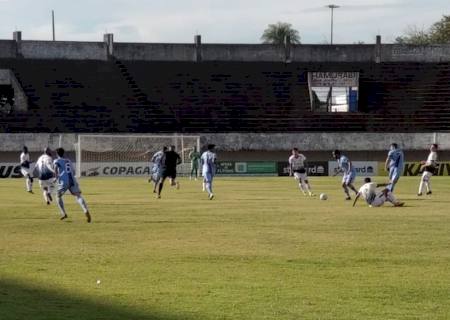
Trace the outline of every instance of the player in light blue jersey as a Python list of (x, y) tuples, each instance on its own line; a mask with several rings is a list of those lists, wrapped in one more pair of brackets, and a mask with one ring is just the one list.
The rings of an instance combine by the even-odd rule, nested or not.
[(165, 145), (163, 149), (155, 153), (150, 160), (152, 164), (151, 171), (151, 176), (149, 181), (153, 182), (154, 186), (153, 193), (157, 193), (156, 189), (159, 181), (160, 181), (161, 177), (162, 167), (162, 163), (165, 153), (168, 149)]
[(338, 168), (333, 177), (340, 173), (343, 173), (342, 186), (346, 195), (346, 200), (351, 200), (349, 192), (349, 188), (357, 194), (358, 192), (353, 185), (353, 183), (356, 177), (356, 171), (351, 162), (346, 156), (342, 155), (339, 150), (335, 150), (332, 154), (335, 159), (337, 160), (338, 164)]
[(385, 164), (385, 168), (389, 173), (390, 184), (386, 187), (390, 190), (389, 191), (393, 192), (395, 186), (403, 172), (404, 162), (404, 154), (402, 150), (397, 147), (399, 146), (395, 143), (390, 144), (390, 150), (387, 157)]
[(212, 151), (214, 151), (215, 145), (210, 143), (207, 148), (208, 150), (203, 153), (200, 159), (202, 166), (203, 186), (203, 190), (207, 190), (209, 198), (211, 201), (214, 197), (212, 189), (212, 184), (214, 176), (216, 172), (216, 154)]
[(72, 164), (69, 159), (64, 158), (64, 149), (59, 147), (56, 151), (58, 158), (54, 161), (54, 165), (55, 173), (57, 181), (57, 204), (60, 210), (61, 216), (61, 221), (68, 217), (64, 208), (64, 203), (62, 197), (67, 190), (69, 190), (71, 194), (75, 196), (77, 201), (81, 207), (85, 214), (88, 223), (92, 222), (91, 221), (91, 217), (85, 201), (81, 194), (78, 183), (75, 177), (75, 172)]

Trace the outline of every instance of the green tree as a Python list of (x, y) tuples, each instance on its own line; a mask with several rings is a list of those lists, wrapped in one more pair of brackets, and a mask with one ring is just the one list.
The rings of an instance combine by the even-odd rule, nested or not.
[(450, 16), (446, 15), (444, 15), (441, 20), (433, 24), (430, 29), (429, 34), (432, 43), (442, 44), (446, 43), (450, 43)]
[(407, 44), (422, 45), (426, 45), (431, 43), (431, 40), (429, 34), (426, 30), (417, 28), (418, 27), (414, 26), (412, 27), (408, 27), (404, 35), (396, 38), (395, 42), (399, 44)]
[(290, 42), (294, 44), (300, 44), (300, 36), (298, 31), (292, 28), (292, 25), (289, 23), (279, 22), (275, 24), (269, 24), (268, 26), (264, 31), (263, 36), (262, 34), (261, 39), (263, 43), (272, 44), (284, 44), (286, 36), (290, 36)]
[(450, 43), (450, 16), (444, 15), (440, 21), (436, 22), (427, 30), (416, 27), (417, 26), (410, 27), (407, 29), (404, 35), (396, 38), (395, 42), (399, 44), (414, 44), (418, 45), (437, 44), (446, 44)]

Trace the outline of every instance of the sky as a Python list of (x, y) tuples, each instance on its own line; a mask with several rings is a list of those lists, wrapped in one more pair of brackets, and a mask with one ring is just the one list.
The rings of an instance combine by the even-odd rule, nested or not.
[(324, 6), (332, 3), (340, 6), (334, 13), (334, 43), (374, 43), (377, 34), (382, 35), (382, 42), (392, 42), (412, 26), (426, 29), (433, 23), (441, 19), (442, 15), (450, 15), (450, 0), (315, 0), (311, 1), (303, 0), (0, 0), (0, 39), (12, 39), (12, 31), (21, 30), (23, 40), (51, 40), (51, 10), (55, 10), (56, 40), (81, 41), (103, 41), (103, 33), (113, 33), (116, 42), (148, 42), (193, 43), (195, 34), (202, 35), (202, 43), (260, 43), (260, 37), (267, 26), (278, 21), (291, 23), (293, 27), (299, 31), (302, 43), (322, 44), (330, 41), (330, 10)]

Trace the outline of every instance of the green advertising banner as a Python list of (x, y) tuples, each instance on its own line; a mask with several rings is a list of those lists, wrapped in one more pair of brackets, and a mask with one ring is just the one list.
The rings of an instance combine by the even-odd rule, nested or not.
[(245, 175), (247, 174), (251, 175), (266, 174), (270, 174), (277, 175), (277, 162), (263, 161), (237, 162), (231, 161), (224, 161), (222, 162), (218, 162), (217, 167), (217, 174), (232, 175)]

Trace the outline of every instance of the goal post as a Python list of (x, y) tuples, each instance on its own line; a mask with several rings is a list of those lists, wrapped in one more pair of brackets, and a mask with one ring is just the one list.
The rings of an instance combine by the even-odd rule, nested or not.
[(187, 175), (190, 171), (189, 153), (195, 148), (200, 151), (200, 136), (172, 135), (110, 135), (80, 134), (75, 147), (76, 153), (76, 165), (78, 177), (106, 176), (120, 176), (124, 177), (141, 176), (146, 176), (150, 175), (150, 161), (153, 154), (161, 150), (165, 146), (169, 147), (173, 145), (182, 158), (182, 163), (178, 168), (179, 175)]

